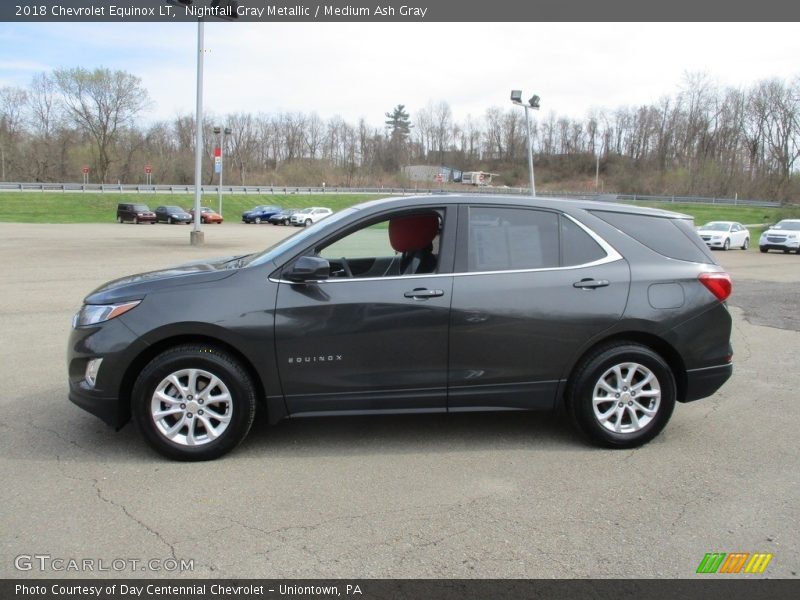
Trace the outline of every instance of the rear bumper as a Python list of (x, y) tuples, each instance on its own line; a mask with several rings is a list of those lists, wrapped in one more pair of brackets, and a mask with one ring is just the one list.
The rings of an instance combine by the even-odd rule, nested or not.
[(733, 370), (733, 365), (730, 363), (727, 364), (687, 371), (687, 384), (685, 397), (680, 401), (689, 402), (705, 398), (712, 395), (731, 377)]

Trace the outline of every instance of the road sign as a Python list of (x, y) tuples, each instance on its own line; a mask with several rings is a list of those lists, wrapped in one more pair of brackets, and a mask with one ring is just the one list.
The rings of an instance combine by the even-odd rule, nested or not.
[(152, 165), (145, 165), (144, 170), (146, 175), (147, 174), (152, 174)]
[(83, 166), (82, 169), (82, 173), (85, 175), (89, 173), (89, 166)]
[(438, 183), (443, 183), (444, 179), (444, 175), (441, 173), (440, 173), (436, 175), (435, 180)]

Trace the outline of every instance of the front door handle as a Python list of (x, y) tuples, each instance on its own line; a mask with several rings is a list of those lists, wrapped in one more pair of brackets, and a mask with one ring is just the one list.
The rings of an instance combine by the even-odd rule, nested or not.
[(440, 297), (444, 295), (444, 291), (439, 289), (435, 289), (431, 290), (423, 288), (418, 288), (413, 290), (405, 292), (403, 296), (407, 298), (420, 299), (425, 299), (435, 297)]
[(581, 289), (592, 289), (609, 286), (609, 280), (598, 280), (587, 278), (574, 283), (573, 287)]

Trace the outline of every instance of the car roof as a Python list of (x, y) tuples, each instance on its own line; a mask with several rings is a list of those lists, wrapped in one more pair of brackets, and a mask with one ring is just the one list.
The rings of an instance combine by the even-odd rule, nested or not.
[(368, 201), (351, 207), (357, 210), (379, 208), (410, 207), (434, 204), (445, 205), (473, 203), (488, 205), (511, 206), (557, 210), (569, 209), (586, 210), (592, 210), (645, 215), (668, 218), (693, 219), (690, 215), (661, 209), (625, 204), (593, 200), (578, 200), (556, 197), (534, 197), (511, 195), (468, 194), (435, 194), (435, 195), (392, 197)]
[(709, 225), (715, 223), (726, 224), (730, 225), (739, 223), (734, 221), (720, 220), (713, 220), (703, 224), (705, 225)]

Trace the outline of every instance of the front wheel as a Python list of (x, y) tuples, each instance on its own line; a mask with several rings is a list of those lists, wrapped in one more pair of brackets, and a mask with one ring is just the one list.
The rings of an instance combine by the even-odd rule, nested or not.
[(173, 220), (172, 217), (168, 217), (168, 224), (173, 224)]
[(261, 223), (261, 219), (260, 217), (256, 217), (254, 220), (255, 224), (259, 224)]
[(746, 250), (749, 248), (749, 244), (750, 242), (749, 238), (745, 238), (743, 245), (741, 247), (742, 250)]
[(759, 249), (761, 253), (766, 253), (768, 252), (768, 248), (761, 246), (760, 245)]
[(666, 425), (673, 411), (676, 399), (676, 387), (673, 373), (662, 357), (647, 347), (632, 343), (620, 343), (600, 348), (585, 359), (578, 368), (569, 384), (567, 395), (568, 406), (578, 429), (596, 444), (611, 448), (630, 448), (639, 446), (653, 439)]
[(200, 345), (182, 345), (166, 351), (155, 358), (146, 366), (137, 379), (132, 392), (132, 412), (139, 428), (147, 441), (156, 451), (171, 459), (192, 461), (215, 459), (227, 453), (242, 441), (251, 427), (255, 412), (255, 387), (250, 376), (240, 363), (227, 353), (212, 346)]
[(726, 238), (724, 243), (723, 246), (723, 250), (726, 251), (730, 249), (730, 238)]
[(136, 224), (140, 223), (139, 222), (138, 217), (134, 217), (133, 219), (133, 223)]
[(312, 220), (310, 219), (306, 219), (304, 223), (305, 228), (306, 227), (308, 227), (312, 224)]

